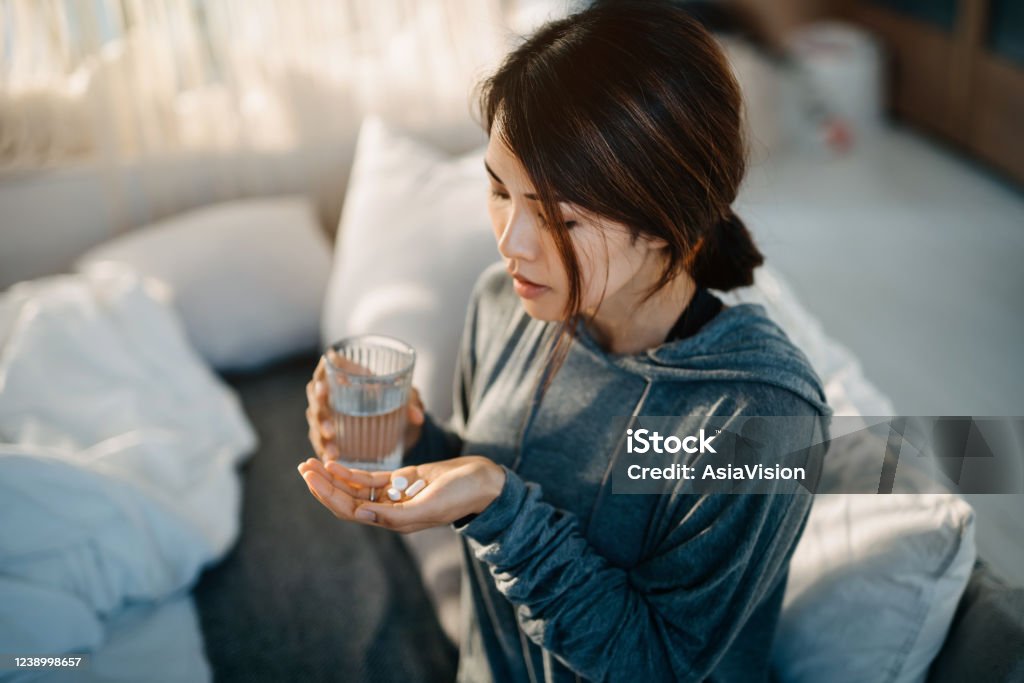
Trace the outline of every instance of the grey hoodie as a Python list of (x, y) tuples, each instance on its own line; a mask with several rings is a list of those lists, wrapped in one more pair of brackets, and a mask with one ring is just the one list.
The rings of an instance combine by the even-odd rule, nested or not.
[[(463, 609), (459, 681), (767, 681), (771, 648), (793, 549), (802, 533), (812, 502), (812, 494), (696, 494), (673, 490), (661, 495), (612, 494), (610, 473), (614, 450), (623, 437), (620, 416), (738, 416), (755, 415), (820, 416), (801, 423), (815, 426), (812, 434), (778, 433), (771, 440), (787, 453), (827, 437), (829, 410), (820, 382), (804, 356), (756, 303), (727, 307), (694, 335), (633, 355), (605, 353), (582, 323), (566, 360), (539, 403), (539, 369), (554, 323), (533, 320), (523, 309), (501, 262), (483, 272), (471, 296), (455, 378), (454, 415), (447, 426), (427, 416), (421, 439), (406, 455), (408, 465), (472, 453), (487, 456), (507, 469), (503, 492), (480, 515), (454, 526), (463, 541)], [(684, 427), (695, 434), (699, 422)]]

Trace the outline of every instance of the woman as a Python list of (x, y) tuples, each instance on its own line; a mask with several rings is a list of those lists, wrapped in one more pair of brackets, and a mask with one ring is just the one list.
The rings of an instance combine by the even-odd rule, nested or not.
[[(451, 424), (438, 425), (413, 397), (406, 466), (394, 472), (365, 473), (311, 459), (299, 466), (312, 493), (338, 517), (405, 532), (452, 523), (463, 540), (464, 592), (459, 680), (540, 681), (765, 680), (790, 557), (810, 509), (811, 495), (695, 495), (676, 482), (662, 495), (613, 495), (609, 473), (625, 437), (619, 416), (674, 416), (680, 432), (695, 434), (712, 414), (732, 420), (751, 415), (806, 416), (809, 432), (778, 431), (767, 435), (772, 447), (792, 452), (822, 438), (829, 413), (820, 382), (804, 357), (757, 304), (726, 307), (707, 290), (749, 285), (762, 258), (742, 221), (729, 209), (744, 173), (740, 91), (723, 54), (709, 34), (682, 11), (661, 5), (600, 6), (546, 25), (510, 55), (479, 92), (489, 142), (485, 160), (490, 179), (489, 211), (502, 262), (484, 271), (473, 292), (462, 340)], [(311, 439), (318, 455), (329, 461), (335, 454), (320, 366), (308, 388)], [(399, 475), (428, 482), (421, 494), (400, 503), (370, 498)]]

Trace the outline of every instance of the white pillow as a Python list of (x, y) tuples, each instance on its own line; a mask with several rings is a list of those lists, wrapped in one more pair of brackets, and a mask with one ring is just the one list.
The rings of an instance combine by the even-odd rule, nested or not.
[(956, 607), (971, 575), (976, 556), (973, 508), (954, 494), (818, 494), (806, 528), (793, 557), (773, 653), (773, 664), (780, 679), (794, 683), (828, 681), (835, 683), (874, 681), (880, 683), (925, 682), (930, 665), (946, 638)]
[(309, 200), (300, 196), (288, 196), (234, 201), (205, 207), (146, 226), (91, 249), (75, 263), (76, 270), (85, 271), (103, 262), (123, 262), (142, 274), (156, 278), (167, 286), (193, 345), (212, 366), (222, 370), (255, 367), (279, 357), (317, 347), (320, 310), (330, 268), (330, 247)]
[(865, 378), (860, 364), (851, 351), (827, 334), (818, 319), (805, 309), (782, 275), (768, 263), (756, 270), (754, 285), (715, 294), (727, 304), (754, 303), (764, 306), (769, 317), (782, 328), (789, 338), (805, 355), (822, 382), (828, 403), (835, 415), (864, 416), (891, 416), (895, 412), (891, 402), (881, 391)]
[[(794, 552), (773, 654), (773, 664), (780, 679), (797, 683), (825, 680), (843, 682), (850, 681), (924, 682), (930, 664), (941, 647), (976, 560), (973, 508), (954, 494), (918, 493), (937, 487), (924, 473), (902, 465), (893, 483), (894, 494), (849, 494), (841, 491), (872, 491), (879, 481), (885, 444), (876, 431), (861, 430), (853, 437), (834, 442), (826, 458), (825, 472), (804, 532)], [(836, 416), (884, 417), (894, 415), (891, 401), (863, 376), (860, 364), (850, 351), (826, 334), (819, 321), (805, 309), (782, 275), (767, 265), (755, 271), (755, 285), (718, 294), (727, 304), (758, 303), (805, 354), (822, 381), (828, 402)], [(842, 420), (843, 432), (848, 432), (856, 420)]]
[(411, 344), (417, 351), (414, 382), (432, 416), (445, 421), (450, 415), (454, 366), (472, 286), (480, 272), (499, 257), (486, 209), (487, 180), (483, 164), (483, 147), (453, 160), (437, 150), (404, 136), (378, 117), (368, 117), (361, 128), (337, 238), (335, 262), (323, 308), (322, 340), (325, 345), (345, 336), (370, 332), (391, 335)]

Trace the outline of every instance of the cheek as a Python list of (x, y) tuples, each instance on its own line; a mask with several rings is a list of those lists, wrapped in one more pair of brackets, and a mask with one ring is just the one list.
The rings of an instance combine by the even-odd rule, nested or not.
[(584, 291), (584, 308), (595, 307), (603, 299), (607, 300), (613, 296), (627, 283), (634, 278), (642, 262), (642, 258), (636, 251), (635, 247), (629, 244), (628, 237), (623, 238), (616, 234), (608, 237), (606, 242), (601, 236), (593, 236), (587, 244), (577, 249), (581, 263)]
[(577, 240), (576, 251), (581, 273), (583, 293), (583, 305), (585, 309), (594, 306), (600, 298), (606, 282), (614, 276), (613, 272), (606, 273), (606, 265), (612, 267), (608, 260), (608, 251), (601, 239), (594, 236), (589, 236), (585, 239)]
[(550, 234), (545, 231), (540, 235), (540, 245), (539, 258), (544, 264), (544, 271), (547, 275), (546, 282), (554, 289), (562, 292), (567, 289), (567, 275), (557, 246)]
[(502, 207), (498, 205), (493, 201), (489, 201), (487, 207), (493, 233), (496, 241), (500, 240), (501, 235), (507, 222), (507, 211)]

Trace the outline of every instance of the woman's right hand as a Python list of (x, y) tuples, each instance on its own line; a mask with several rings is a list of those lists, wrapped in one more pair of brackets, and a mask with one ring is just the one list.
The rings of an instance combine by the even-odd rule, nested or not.
[[(329, 402), (325, 359), (321, 357), (311, 380), (306, 386), (306, 392), (308, 404), (306, 412), (309, 439), (314, 451), (319, 459), (324, 462), (337, 459), (339, 455), (335, 422)], [(408, 412), (404, 443), (406, 449), (412, 448), (419, 440), (425, 416), (423, 404), (416, 388), (412, 386), (407, 407)], [(358, 369), (358, 365), (338, 355), (332, 350), (328, 350), (332, 362), (340, 367), (349, 366)]]

